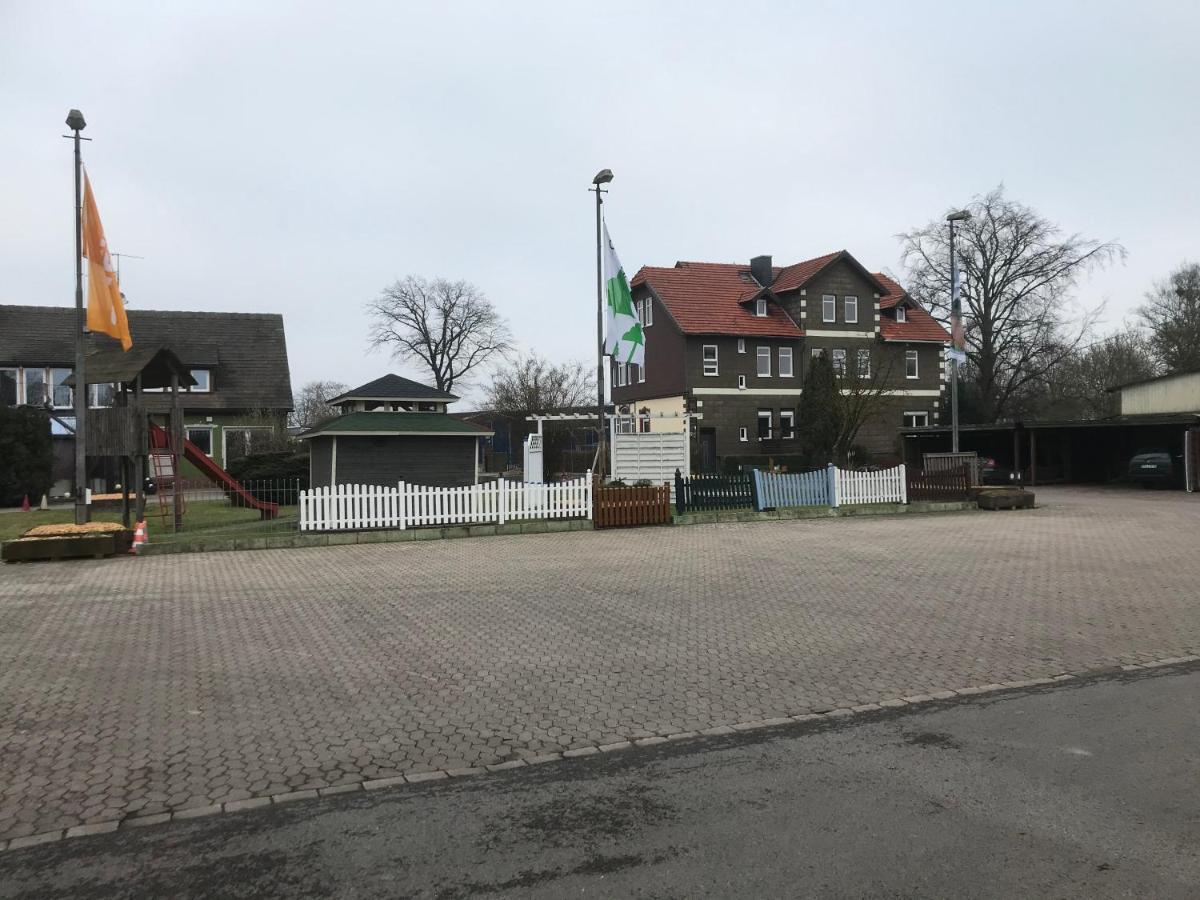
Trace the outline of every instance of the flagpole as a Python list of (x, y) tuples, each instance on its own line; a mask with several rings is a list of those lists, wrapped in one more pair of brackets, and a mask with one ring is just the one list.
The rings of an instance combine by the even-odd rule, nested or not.
[(597, 427), (598, 442), (595, 474), (600, 475), (604, 473), (606, 433), (604, 394), (605, 359), (603, 334), (604, 316), (604, 299), (602, 261), (602, 202), (603, 185), (611, 182), (613, 175), (610, 169), (603, 169), (594, 177), (592, 190), (596, 195), (595, 217), (596, 221), (596, 277), (597, 299)]
[(81, 525), (89, 522), (89, 509), (87, 503), (86, 470), (86, 442), (87, 386), (85, 374), (85, 351), (84, 332), (86, 321), (82, 284), (82, 200), (80, 131), (87, 126), (83, 116), (77, 109), (71, 109), (65, 124), (73, 131), (74, 153), (75, 222), (75, 273), (76, 277), (75, 296), (75, 345), (74, 390), (75, 432), (74, 438), (75, 464), (75, 523)]

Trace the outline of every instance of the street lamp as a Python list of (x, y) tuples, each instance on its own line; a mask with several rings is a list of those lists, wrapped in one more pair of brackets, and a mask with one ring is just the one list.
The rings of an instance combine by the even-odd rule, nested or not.
[(596, 193), (595, 217), (596, 221), (596, 275), (597, 297), (597, 346), (598, 350), (597, 373), (597, 453), (595, 471), (600, 476), (603, 471), (605, 436), (604, 403), (604, 368), (603, 313), (602, 234), (602, 193), (606, 192), (603, 186), (611, 182), (614, 176), (610, 169), (606, 168), (601, 170), (594, 176), (590, 190)]
[(958, 369), (960, 360), (963, 356), (965, 345), (963, 331), (957, 260), (955, 250), (955, 222), (965, 221), (972, 218), (971, 211), (964, 209), (947, 214), (946, 220), (949, 224), (949, 242), (951, 277), (951, 406), (952, 432), (952, 452), (959, 453)]

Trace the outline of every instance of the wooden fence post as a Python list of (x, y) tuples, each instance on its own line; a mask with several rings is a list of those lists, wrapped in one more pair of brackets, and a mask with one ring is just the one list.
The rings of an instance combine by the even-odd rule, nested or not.
[(829, 463), (827, 467), (828, 493), (830, 506), (835, 508), (839, 506), (839, 497), (837, 475), (837, 470), (833, 463)]

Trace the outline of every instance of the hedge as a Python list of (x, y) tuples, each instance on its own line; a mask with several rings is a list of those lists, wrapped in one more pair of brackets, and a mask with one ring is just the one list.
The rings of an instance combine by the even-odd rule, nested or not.
[(45, 412), (29, 407), (0, 407), (0, 506), (18, 505), (27, 495), (32, 503), (38, 503), (42, 495), (48, 493), (53, 483), (53, 461), (54, 457), (49, 418)]

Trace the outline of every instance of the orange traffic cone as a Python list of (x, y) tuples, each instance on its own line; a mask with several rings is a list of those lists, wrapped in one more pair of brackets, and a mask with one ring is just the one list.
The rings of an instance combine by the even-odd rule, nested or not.
[(23, 499), (21, 507), (22, 511), (27, 512), (31, 510), (31, 507), (28, 495), (26, 494)]
[(134, 537), (129, 553), (135, 555), (140, 547), (147, 542), (146, 522), (144, 520), (136, 522)]

